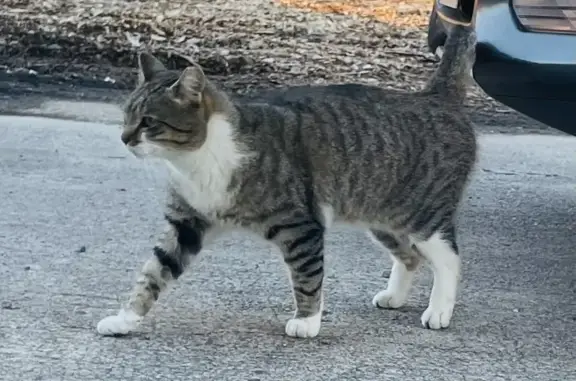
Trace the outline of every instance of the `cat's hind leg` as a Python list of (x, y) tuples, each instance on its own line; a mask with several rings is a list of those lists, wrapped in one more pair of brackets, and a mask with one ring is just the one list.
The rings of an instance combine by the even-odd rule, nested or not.
[(400, 237), (384, 231), (375, 229), (371, 229), (368, 234), (377, 244), (377, 245), (386, 249), (390, 252), (393, 264), (388, 283), (387, 288), (381, 291), (375, 295), (372, 302), (375, 307), (395, 309), (404, 305), (408, 298), (410, 290), (411, 290), (415, 272), (420, 265), (421, 257), (417, 250), (411, 245), (407, 237)]
[(443, 228), (439, 229), (424, 240), (415, 239), (415, 245), (422, 256), (426, 258), (433, 271), (434, 279), (428, 306), (421, 318), (423, 326), (430, 329), (439, 329), (448, 327), (452, 316), (455, 304), (460, 276), (461, 261), (459, 256), (454, 225), (450, 220)]

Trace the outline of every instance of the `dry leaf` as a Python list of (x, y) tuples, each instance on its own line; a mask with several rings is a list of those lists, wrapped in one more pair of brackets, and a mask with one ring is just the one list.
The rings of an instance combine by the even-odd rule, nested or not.
[(125, 35), (129, 43), (132, 47), (139, 47), (141, 43), (140, 44), (140, 40), (141, 36), (138, 34), (130, 34), (129, 32), (125, 32)]
[(166, 34), (164, 31), (153, 25), (150, 26), (153, 31), (158, 35), (163, 36), (167, 35)]
[(179, 9), (171, 9), (173, 10), (166, 11), (164, 14), (169, 18), (173, 18), (178, 16), (181, 15), (182, 11)]

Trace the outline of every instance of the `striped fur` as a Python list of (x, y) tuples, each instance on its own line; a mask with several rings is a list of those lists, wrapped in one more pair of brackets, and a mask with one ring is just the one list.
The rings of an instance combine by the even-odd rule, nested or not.
[(295, 316), (286, 324), (286, 334), (298, 337), (315, 337), (320, 329), (324, 267), (324, 234), (335, 221), (363, 226), (377, 243), (391, 252), (394, 263), (388, 287), (376, 295), (373, 302), (377, 307), (396, 308), (406, 303), (414, 274), (423, 257), (431, 263), (435, 278), (428, 308), (421, 317), (425, 327), (437, 329), (448, 326), (453, 312), (460, 266), (454, 223), (459, 203), (476, 160), (476, 141), (472, 125), (461, 109), (461, 99), (463, 82), (459, 79), (444, 80), (442, 76), (463, 73), (460, 67), (468, 62), (458, 55), (471, 51), (469, 35), (460, 30), (452, 38), (450, 45), (460, 47), (447, 50), (436, 76), (423, 91), (414, 93), (392, 91), (362, 85), (300, 86), (264, 93), (250, 98), (232, 99), (209, 82), (195, 64), (180, 74), (165, 69), (153, 56), (140, 55), (141, 83), (126, 103), (123, 140), (134, 155), (155, 157), (166, 162), (171, 171), (170, 196), (166, 213), (166, 232), (154, 249), (154, 256), (145, 265), (128, 303), (119, 315), (106, 318), (99, 323), (98, 331), (103, 334), (124, 334), (134, 330), (170, 281), (180, 276), (207, 242), (229, 228), (249, 229), (275, 244), (283, 253), (292, 284), (296, 308)]

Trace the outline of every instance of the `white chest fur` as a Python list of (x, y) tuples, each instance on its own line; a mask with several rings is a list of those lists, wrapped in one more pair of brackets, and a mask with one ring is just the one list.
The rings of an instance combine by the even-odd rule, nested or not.
[(195, 151), (167, 160), (167, 164), (170, 172), (171, 185), (192, 207), (208, 217), (229, 207), (233, 201), (234, 195), (228, 189), (233, 174), (241, 165), (247, 154), (241, 150), (234, 138), (233, 126), (222, 116), (218, 114), (211, 116), (208, 125), (207, 138), (202, 147)]

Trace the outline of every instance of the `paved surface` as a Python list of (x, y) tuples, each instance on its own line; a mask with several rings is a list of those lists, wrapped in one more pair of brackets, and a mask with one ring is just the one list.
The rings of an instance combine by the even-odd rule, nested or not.
[(464, 266), (462, 289), (451, 328), (444, 331), (428, 331), (419, 327), (419, 317), (426, 307), (431, 279), (429, 270), (422, 271), (408, 305), (398, 311), (375, 310), (370, 303), (373, 294), (386, 285), (382, 274), (391, 264), (359, 231), (331, 231), (328, 244), (327, 311), (319, 338), (307, 341), (288, 339), (282, 332), (292, 309), (288, 282), (279, 256), (266, 245), (238, 235), (219, 241), (173, 289), (163, 297), (138, 334), (123, 339), (98, 337), (94, 326), (102, 318), (114, 312), (131, 287), (135, 273), (150, 254), (154, 234), (160, 230), (163, 172), (132, 158), (120, 143), (118, 127), (29, 117), (0, 117), (0, 361), (0, 380), (20, 381), (37, 380), (263, 380), (413, 380), (576, 380), (576, 154), (576, 139), (558, 136), (482, 136), (482, 161), (461, 215), (460, 236)]

